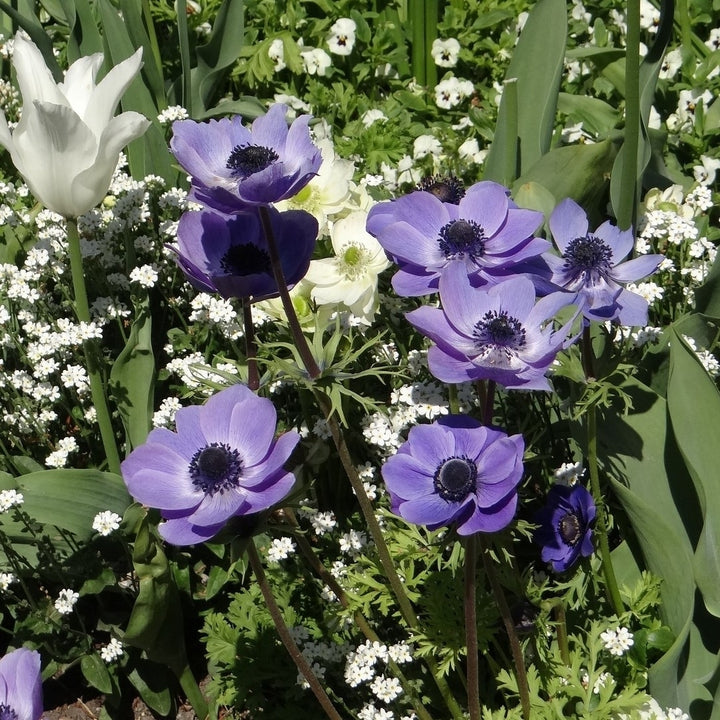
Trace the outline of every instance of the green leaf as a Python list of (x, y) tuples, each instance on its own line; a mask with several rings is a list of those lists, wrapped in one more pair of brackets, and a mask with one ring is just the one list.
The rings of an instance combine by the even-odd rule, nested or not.
[(148, 300), (146, 296), (136, 307), (136, 314), (127, 343), (113, 365), (110, 377), (110, 390), (122, 418), (129, 448), (135, 448), (144, 442), (152, 426), (152, 417), (154, 398), (155, 363), (152, 346), (152, 317)]
[(576, 95), (560, 92), (558, 100), (558, 111), (565, 114), (572, 120), (581, 121), (585, 130), (598, 135), (606, 135), (617, 125), (621, 116), (618, 109), (597, 98), (584, 95)]
[(128, 678), (132, 684), (138, 691), (142, 699), (151, 709), (164, 716), (169, 715), (172, 705), (172, 696), (170, 690), (170, 678), (164, 668), (148, 661), (139, 660), (128, 674)]
[(93, 653), (92, 654), (83, 656), (81, 660), (81, 669), (84, 676), (90, 685), (104, 693), (111, 693), (113, 689), (112, 682), (108, 669), (104, 661), (96, 654)]
[(67, 50), (68, 63), (72, 63), (80, 57), (103, 51), (102, 37), (98, 29), (98, 24), (88, 0), (59, 0), (69, 31)]
[[(550, 149), (554, 126), (560, 82), (565, 53), (567, 29), (567, 6), (563, 0), (539, 0), (531, 10), (512, 57), (505, 79), (517, 78), (518, 92), (518, 123), (517, 138), (500, 134), (493, 142), (485, 164), (485, 179), (501, 180), (508, 143), (512, 146), (518, 144), (520, 174), (524, 173)], [(500, 132), (507, 121), (504, 97), (499, 109), (496, 133)]]

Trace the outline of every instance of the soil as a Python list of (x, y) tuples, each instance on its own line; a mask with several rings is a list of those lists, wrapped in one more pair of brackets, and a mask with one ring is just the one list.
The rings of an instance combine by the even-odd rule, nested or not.
[[(44, 712), (40, 720), (97, 720), (105, 698), (101, 696), (87, 701), (79, 699), (73, 704), (60, 706)], [(132, 703), (133, 716), (123, 720), (155, 720), (159, 718), (138, 698)], [(180, 707), (176, 716), (176, 720), (198, 720), (189, 704)]]

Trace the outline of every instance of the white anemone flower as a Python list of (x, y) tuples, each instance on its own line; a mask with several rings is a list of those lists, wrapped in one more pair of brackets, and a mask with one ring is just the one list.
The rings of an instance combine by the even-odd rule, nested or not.
[(79, 58), (66, 72), (64, 82), (56, 83), (39, 49), (24, 32), (20, 31), (15, 35), (13, 61), (23, 101), (22, 116), (12, 133), (3, 114), (0, 110), (0, 143), (11, 153), (12, 161), (33, 193), (46, 208), (66, 217), (78, 217), (99, 204), (107, 193), (122, 148), (143, 134), (150, 122), (138, 112), (124, 112), (113, 118), (117, 103), (141, 68), (142, 49), (115, 67), (96, 85), (95, 78), (104, 58), (102, 53)]
[(390, 265), (381, 244), (365, 230), (367, 211), (356, 211), (334, 223), (331, 229), (331, 239), (335, 257), (312, 260), (304, 281), (312, 283), (311, 298), (319, 305), (336, 305), (340, 311), (347, 309), (363, 324), (370, 325), (378, 306), (377, 289), (378, 275)]

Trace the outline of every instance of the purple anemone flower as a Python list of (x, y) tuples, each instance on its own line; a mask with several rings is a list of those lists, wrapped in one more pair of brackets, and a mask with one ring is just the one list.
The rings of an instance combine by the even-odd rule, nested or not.
[(268, 204), (292, 197), (303, 188), (318, 171), (322, 161), (320, 150), (311, 141), (308, 126), (310, 115), (304, 115), (295, 119), (289, 128), (286, 122), (287, 105), (275, 104), (269, 108), (267, 114), (256, 119), (250, 129), (243, 127), (241, 116), (202, 123), (191, 120), (176, 121), (173, 125), (173, 136), (170, 143), (172, 151), (180, 164), (192, 177), (193, 197), (200, 202), (225, 212), (231, 212), (246, 205)]
[(418, 191), (389, 202), (379, 203), (370, 210), (367, 223), (367, 231), (376, 237), (387, 253), (400, 268), (392, 279), (393, 288), (400, 296), (417, 296), (436, 293), (440, 277), (446, 267), (457, 260), (463, 264), (473, 286), (493, 284), (509, 273), (521, 263), (546, 251), (550, 246), (550, 242), (532, 235), (543, 220), (541, 212), (516, 208), (509, 198), (505, 186), (485, 180), (470, 187), (457, 203), (444, 202), (431, 192)]
[(294, 475), (284, 467), (300, 438), (296, 432), (287, 432), (276, 439), (276, 411), (271, 401), (257, 396), (244, 385), (234, 385), (212, 396), (204, 405), (181, 408), (176, 415), (176, 433), (161, 427), (151, 431), (145, 444), (135, 449), (122, 463), (121, 472), (130, 493), (138, 502), (159, 509), (165, 521), (159, 525), (159, 532), (167, 542), (177, 545), (188, 545), (208, 540), (218, 533), (230, 517), (243, 516), (266, 510), (286, 497), (295, 482)]
[[(257, 208), (250, 208), (232, 215), (226, 215), (209, 209), (183, 213), (178, 226), (178, 248), (170, 246), (177, 256), (177, 262), (191, 284), (201, 291), (217, 292), (225, 298), (234, 297), (261, 300), (277, 296), (278, 292), (266, 240)], [(300, 281), (307, 272), (317, 236), (318, 223), (310, 214), (300, 210), (292, 210), (281, 213), (271, 207), (266, 209), (270, 216), (284, 276), (289, 288)]]
[(43, 712), (41, 669), (41, 658), (39, 653), (25, 648), (19, 648), (0, 658), (0, 720), (39, 720)]
[(509, 389), (551, 389), (545, 374), (559, 350), (572, 342), (567, 339), (574, 317), (558, 330), (554, 330), (551, 320), (558, 311), (573, 302), (573, 296), (562, 292), (553, 293), (537, 301), (533, 282), (522, 276), (508, 279), (488, 288), (473, 288), (462, 263), (452, 263), (444, 272), (439, 286), (442, 309), (424, 306), (406, 314), (407, 319), (419, 330), (437, 344), (429, 349), (428, 360), (431, 373), (442, 382), (457, 383), (470, 380), (491, 379)]
[(554, 210), (549, 221), (549, 227), (561, 253), (561, 258), (548, 254), (544, 256), (552, 272), (551, 282), (566, 290), (577, 293), (583, 315), (588, 319), (601, 321), (616, 320), (622, 325), (641, 326), (647, 323), (648, 303), (644, 298), (624, 288), (622, 284), (638, 280), (656, 271), (664, 256), (658, 255), (646, 255), (624, 262), (619, 262), (632, 251), (634, 243), (632, 229), (622, 231), (608, 221), (601, 225), (593, 232), (588, 232), (588, 219), (582, 208), (571, 199), (566, 198)]
[(550, 562), (555, 572), (564, 572), (575, 564), (580, 557), (589, 557), (594, 551), (591, 527), (596, 515), (596, 508), (591, 493), (581, 485), (568, 486), (557, 484), (552, 487), (548, 493), (545, 506), (536, 514), (535, 521), (540, 527), (536, 529), (533, 539), (538, 544), (542, 546), (541, 557), (544, 562)]
[(497, 532), (513, 522), (517, 504), (517, 488), (523, 473), (524, 442), (521, 434), (510, 436), (503, 432), (486, 427), (468, 416), (450, 415), (428, 425), (420, 425), (411, 429), (407, 441), (384, 464), (381, 471), (392, 500), (392, 511), (407, 521), (434, 529), (453, 524), (461, 536), (479, 532)]

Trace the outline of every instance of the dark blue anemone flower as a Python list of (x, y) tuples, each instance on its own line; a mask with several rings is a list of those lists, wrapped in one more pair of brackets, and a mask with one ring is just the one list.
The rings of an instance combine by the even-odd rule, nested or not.
[[(254, 301), (276, 297), (278, 293), (267, 243), (257, 208), (249, 208), (229, 216), (209, 209), (187, 212), (182, 215), (178, 228), (178, 248), (170, 247), (176, 253), (178, 264), (188, 279), (197, 289), (207, 292), (217, 292), (224, 297), (250, 298)], [(310, 214), (300, 210), (294, 210), (281, 213), (271, 207), (265, 209), (269, 214), (285, 279), (289, 287), (300, 281), (307, 272), (317, 236), (318, 223)]]
[(231, 517), (242, 517), (268, 509), (286, 497), (295, 482), (295, 476), (284, 467), (300, 438), (296, 432), (286, 432), (276, 439), (276, 411), (271, 401), (257, 396), (244, 385), (234, 385), (212, 396), (205, 405), (182, 408), (176, 414), (176, 433), (162, 427), (152, 430), (144, 444), (136, 448), (122, 463), (121, 472), (130, 493), (138, 502), (159, 509), (165, 521), (159, 525), (159, 532), (167, 542), (177, 545), (188, 545), (209, 540), (221, 530)]
[(420, 425), (411, 429), (407, 441), (382, 466), (382, 475), (391, 497), (393, 512), (410, 522), (434, 529), (453, 524), (461, 536), (479, 532), (497, 532), (513, 521), (517, 504), (517, 488), (523, 473), (524, 442), (521, 434), (510, 436), (503, 432), (486, 427), (470, 417), (456, 415), (445, 417), (429, 425)]
[(246, 205), (265, 205), (289, 198), (301, 190), (317, 173), (322, 162), (320, 150), (311, 142), (308, 126), (311, 117), (306, 114), (295, 119), (289, 128), (286, 121), (287, 106), (275, 103), (266, 114), (256, 119), (250, 129), (243, 126), (241, 117), (200, 122), (185, 120), (174, 122), (171, 149), (178, 161), (192, 178), (192, 196), (200, 202), (225, 212), (231, 212)]
[(0, 661), (0, 720), (39, 720), (43, 712), (41, 669), (41, 658), (38, 652), (22, 648), (18, 648), (4, 656)]
[(567, 486), (558, 484), (553, 486), (548, 493), (545, 506), (536, 514), (535, 521), (540, 526), (534, 533), (534, 541), (542, 547), (541, 554), (542, 560), (550, 563), (556, 572), (564, 572), (575, 564), (580, 557), (587, 557), (593, 553), (592, 526), (596, 516), (596, 507), (590, 492), (581, 485)]

